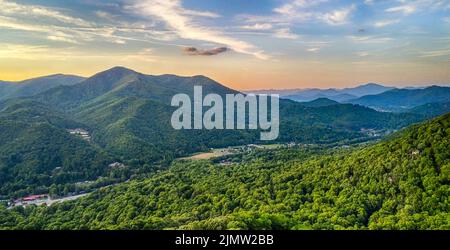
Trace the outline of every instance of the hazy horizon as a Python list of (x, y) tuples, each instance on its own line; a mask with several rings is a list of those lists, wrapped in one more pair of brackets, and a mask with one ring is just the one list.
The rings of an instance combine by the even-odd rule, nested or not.
[[(314, 84), (309, 85), (312, 87), (303, 87), (281, 88), (270, 88), (248, 89), (235, 89), (235, 90), (247, 92), (256, 91), (268, 91), (272, 90), (277, 91), (302, 90), (313, 89), (338, 89), (353, 88), (369, 84), (374, 84), (381, 85), (386, 87), (403, 88), (417, 88), (424, 87), (437, 86), (450, 87), (450, 83), (440, 83), (420, 84), (416, 86), (408, 85), (403, 86), (396, 84), (398, 85), (387, 84), (379, 82), (370, 81), (363, 83), (355, 83), (347, 85), (342, 85), (339, 87), (332, 86), (326, 87), (314, 87)], [(122, 67), (127, 68), (123, 66), (114, 66), (114, 67), (107, 69), (102, 70), (91, 75), (80, 75), (68, 72), (69, 73), (63, 73), (57, 72), (51, 73), (47, 75), (39, 75), (17, 80), (10, 80), (0, 79), (0, 84), (1, 82), (14, 83), (18, 83), (29, 80), (33, 79), (53, 76), (58, 75), (68, 75), (72, 76), (88, 78), (93, 76), (98, 73), (117, 67)], [(190, 77), (197, 76), (200, 74), (186, 75), (180, 75), (171, 73), (155, 74), (142, 72), (135, 70), (129, 67), (128, 69), (147, 75), (154, 75), (158, 76), (165, 75), (176, 75), (182, 77)], [(216, 81), (221, 84), (230, 88), (229, 84), (221, 82), (207, 75), (202, 75)]]

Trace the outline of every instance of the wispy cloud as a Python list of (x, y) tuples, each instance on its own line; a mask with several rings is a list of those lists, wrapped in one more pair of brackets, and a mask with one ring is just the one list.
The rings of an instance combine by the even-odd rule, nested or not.
[[(118, 27), (114, 26), (92, 27), (70, 27), (55, 25), (50, 25), (20, 21), (14, 18), (0, 16), (0, 29), (8, 29), (22, 31), (37, 34), (36, 37), (56, 42), (60, 42), (72, 44), (82, 44), (82, 43), (98, 41), (119, 44), (124, 44), (128, 41), (136, 41), (150, 43), (156, 43), (164, 45), (172, 45), (167, 41), (171, 41), (171, 34), (163, 31), (148, 30), (148, 29), (136, 27)], [(150, 40), (161, 40), (161, 42), (152, 41)]]
[(79, 43), (72, 34), (66, 33), (57, 28), (49, 26), (37, 25), (30, 24), (26, 23), (21, 23), (17, 20), (13, 18), (3, 17), (0, 16), (0, 28), (18, 30), (32, 32), (42, 33), (46, 34), (45, 38), (49, 40), (68, 43), (77, 44)]
[(48, 32), (52, 31), (48, 28), (41, 25), (37, 25), (24, 23), (19, 22), (17, 19), (9, 17), (4, 17), (0, 16), (0, 28), (10, 29), (26, 31), (37, 32)]
[(104, 19), (108, 21), (113, 22), (115, 21), (116, 16), (110, 13), (103, 11), (102, 11), (98, 10), (100, 11), (95, 11), (95, 15), (100, 18)]
[(305, 51), (310, 52), (316, 52), (320, 51), (321, 48), (315, 47), (313, 48), (309, 48)]
[(306, 47), (305, 50), (307, 52), (315, 53), (321, 51), (323, 48), (331, 46), (331, 42), (329, 41), (310, 40), (306, 37), (303, 37), (301, 41), (298, 41), (298, 42)]
[(317, 5), (324, 2), (327, 2), (327, 0), (294, 0), (290, 2), (280, 6), (274, 9), (273, 11), (280, 14), (287, 15), (291, 15), (296, 13), (299, 8), (305, 8)]
[(92, 25), (90, 23), (80, 18), (70, 16), (70, 15), (66, 14), (54, 9), (42, 6), (34, 5), (25, 5), (16, 3), (10, 1), (0, 0), (0, 13), (4, 15), (23, 16), (30, 17), (30, 16), (42, 18), (47, 18), (59, 21), (64, 23), (87, 27)]
[(38, 55), (41, 54), (49, 52), (46, 46), (44, 46), (24, 45), (20, 44), (0, 43), (0, 58), (15, 59), (34, 59), (34, 55)]
[(381, 20), (374, 23), (373, 26), (377, 28), (380, 28), (394, 24), (399, 23), (400, 20), (399, 19), (396, 19), (392, 20)]
[(162, 59), (152, 54), (152, 49), (148, 48), (124, 52), (117, 51), (113, 53), (109, 52), (102, 52), (94, 53), (85, 51), (81, 51), (73, 48), (57, 48), (43, 45), (35, 46), (37, 45), (5, 43), (0, 43), (0, 59), (17, 59), (31, 61), (36, 61), (41, 63), (44, 61), (64, 61), (78, 59), (76, 60), (97, 59), (104, 61), (116, 61), (137, 62), (135, 61), (150, 62), (161, 61)]
[(322, 21), (330, 25), (339, 25), (346, 24), (351, 14), (356, 8), (355, 4), (345, 7), (339, 8), (326, 12), (312, 10), (312, 8), (328, 1), (326, 0), (295, 0), (288, 3), (273, 9), (273, 12), (282, 16), (282, 18), (278, 17), (277, 19), (291, 24), (297, 22), (303, 22), (307, 21), (316, 20)]
[(268, 30), (272, 29), (273, 25), (269, 23), (255, 23), (257, 24), (250, 25), (246, 25), (240, 26), (240, 28), (248, 30)]
[(450, 54), (450, 49), (444, 49), (440, 50), (424, 51), (420, 52), (420, 57), (424, 58), (431, 57), (436, 57), (449, 56)]
[[(163, 45), (173, 45), (167, 42), (175, 39), (174, 32), (164, 30), (158, 30), (141, 23), (130, 23), (122, 21), (117, 16), (104, 11), (98, 11), (91, 12), (96, 16), (101, 18), (107, 22), (94, 23), (62, 13), (60, 9), (55, 9), (38, 5), (32, 5), (20, 4), (10, 1), (0, 0), (0, 29), (8, 29), (32, 33), (35, 37), (52, 41), (71, 44), (79, 44), (96, 41), (118, 44), (124, 44), (128, 41), (136, 41), (150, 43), (157, 43)], [(212, 16), (208, 13), (195, 12), (189, 14), (208, 16)], [(165, 41), (163, 43), (156, 41)]]
[(269, 57), (262, 51), (250, 43), (227, 36), (220, 32), (219, 29), (214, 29), (202, 26), (194, 22), (193, 16), (205, 16), (212, 17), (211, 13), (194, 11), (183, 8), (181, 0), (144, 0), (142, 1), (133, 1), (132, 9), (136, 12), (143, 16), (155, 17), (161, 20), (181, 38), (195, 40), (211, 42), (224, 45), (240, 53), (249, 54), (261, 59), (266, 59)]
[(417, 12), (428, 11), (433, 11), (445, 8), (445, 7), (448, 3), (448, 1), (444, 0), (407, 0), (409, 1), (401, 0), (397, 0), (401, 4), (396, 6), (395, 6), (385, 9), (385, 12), (394, 13), (400, 13), (404, 15), (410, 15)]
[(417, 10), (415, 5), (411, 4), (407, 4), (405, 5), (404, 5), (393, 7), (386, 9), (386, 12), (397, 12), (405, 14), (403, 15), (408, 15), (413, 13)]
[(361, 52), (356, 52), (355, 54), (360, 57), (366, 57), (370, 55), (369, 53), (364, 51), (359, 51)]
[(366, 36), (348, 36), (349, 39), (355, 43), (386, 43), (391, 41), (395, 39), (388, 37)]
[(292, 33), (290, 29), (288, 28), (279, 28), (281, 29), (277, 29), (274, 34), (275, 37), (285, 39), (297, 39), (299, 36), (296, 34)]
[(347, 23), (349, 17), (352, 12), (356, 9), (356, 5), (351, 5), (351, 6), (344, 8), (332, 11), (323, 15), (322, 18), (325, 22), (331, 25), (341, 25)]
[(54, 41), (64, 42), (68, 43), (77, 44), (80, 43), (69, 36), (65, 35), (51, 35), (47, 36), (47, 39)]

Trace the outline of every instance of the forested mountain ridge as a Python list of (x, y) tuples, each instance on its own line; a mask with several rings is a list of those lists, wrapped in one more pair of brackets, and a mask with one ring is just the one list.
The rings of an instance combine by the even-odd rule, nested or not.
[(360, 98), (348, 101), (349, 103), (356, 104), (383, 110), (390, 111), (403, 111), (419, 106), (431, 103), (442, 103), (450, 101), (450, 87), (435, 86), (431, 86), (423, 89), (396, 89), (392, 90), (376, 95), (369, 95), (361, 97)]
[(327, 98), (319, 98), (309, 102), (303, 102), (302, 105), (309, 107), (323, 107), (328, 106), (339, 105), (340, 103)]
[(0, 195), (6, 195), (18, 197), (32, 193), (48, 192), (48, 187), (53, 184), (60, 184), (95, 179), (99, 176), (106, 173), (108, 164), (112, 162), (112, 158), (99, 148), (77, 136), (71, 135), (66, 129), (81, 128), (85, 127), (80, 123), (72, 120), (62, 113), (36, 102), (25, 100), (10, 100), (0, 112), (0, 153)]
[(177, 162), (169, 169), (142, 181), (134, 181), (98, 191), (80, 200), (55, 205), (48, 208), (42, 207), (15, 208), (11, 210), (0, 209), (0, 229), (162, 229), (169, 228), (192, 229), (450, 229), (450, 150), (450, 113), (430, 121), (408, 128), (377, 144), (354, 149), (325, 149), (306, 147), (255, 152), (231, 159), (234, 163), (230, 165), (215, 164), (209, 161), (195, 162)]
[(429, 103), (419, 106), (413, 108), (406, 111), (409, 113), (424, 115), (426, 117), (430, 118), (448, 113), (450, 112), (450, 102), (441, 102), (437, 103)]
[(170, 106), (170, 101), (173, 95), (180, 93), (185, 93), (192, 96), (194, 84), (203, 87), (204, 94), (213, 93), (222, 94), (233, 93), (237, 92), (218, 83), (209, 78), (203, 76), (183, 77), (172, 75), (159, 75), (161, 76), (145, 75), (123, 67), (115, 67), (99, 73), (74, 86), (60, 86), (36, 96), (35, 99), (45, 103), (50, 104), (65, 110), (80, 109), (84, 108), (79, 106), (102, 102), (111, 98), (126, 97), (132, 97), (148, 99), (165, 103)]
[(59, 86), (64, 86), (77, 84), (86, 78), (78, 76), (72, 75), (56, 74), (47, 76), (30, 79), (18, 82), (4, 82), (0, 81), (0, 100), (10, 99), (13, 98), (30, 96), (38, 94), (46, 91), (52, 88)]

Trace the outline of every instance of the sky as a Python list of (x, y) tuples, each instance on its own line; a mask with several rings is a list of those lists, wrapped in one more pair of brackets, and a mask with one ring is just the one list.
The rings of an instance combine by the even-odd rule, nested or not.
[(73, 74), (88, 76), (115, 66), (124, 66), (146, 74), (206, 75), (232, 88), (241, 90), (266, 89), (349, 87), (370, 82), (374, 82), (392, 86), (422, 86), (434, 84), (450, 85), (450, 0), (259, 0), (74, 0), (70, 1), (50, 0), (0, 0), (0, 80), (13, 81), (57, 73)]

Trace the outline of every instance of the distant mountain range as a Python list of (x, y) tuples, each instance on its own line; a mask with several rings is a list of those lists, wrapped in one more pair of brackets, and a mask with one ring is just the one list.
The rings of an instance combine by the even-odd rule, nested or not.
[(321, 98), (325, 98), (336, 101), (342, 102), (357, 98), (362, 96), (379, 94), (389, 90), (394, 89), (393, 87), (388, 87), (373, 83), (370, 83), (352, 88), (337, 89), (333, 88), (327, 89), (303, 89), (281, 90), (268, 90), (246, 91), (247, 93), (266, 94), (278, 94), (282, 97), (288, 99), (301, 102), (308, 102), (317, 99)]
[(11, 98), (28, 96), (33, 95), (44, 92), (54, 87), (68, 85), (72, 85), (80, 82), (86, 79), (83, 77), (72, 75), (56, 74), (54, 75), (47, 76), (16, 82), (12, 82), (0, 81), (0, 100), (5, 99)]
[(422, 105), (434, 103), (444, 103), (450, 101), (450, 87), (431, 86), (423, 89), (395, 89), (376, 95), (368, 95), (352, 100), (348, 101), (349, 103), (361, 105), (384, 111), (391, 111), (402, 112)]
[(278, 94), (283, 98), (300, 102), (307, 106), (314, 105), (326, 105), (336, 104), (334, 102), (355, 104), (371, 108), (383, 112), (394, 112), (413, 113), (420, 114), (432, 117), (444, 114), (450, 111), (448, 104), (450, 101), (450, 87), (440, 86), (418, 87), (409, 87), (400, 89), (391, 87), (387, 87), (379, 84), (370, 83), (353, 88), (337, 89), (308, 89), (300, 90), (296, 89), (290, 90), (271, 90), (249, 91), (255, 93), (262, 93), (266, 94), (273, 93)]
[[(202, 86), (204, 94), (213, 93), (221, 95), (240, 93), (204, 76), (183, 77), (172, 75), (149, 76), (123, 67), (115, 67), (85, 79), (73, 76), (58, 75), (34, 79), (20, 83), (3, 83), (0, 92), (0, 138), (2, 142), (0, 149), (0, 195), (21, 195), (47, 189), (53, 185), (60, 185), (104, 177), (125, 179), (140, 171), (155, 171), (178, 157), (213, 148), (254, 143), (259, 143), (259, 131), (251, 130), (174, 130), (169, 123), (174, 108), (170, 104), (172, 96), (179, 93), (185, 93), (192, 96), (194, 84)], [(308, 104), (282, 99), (280, 103), (280, 136), (277, 142), (318, 143), (345, 143), (370, 139), (364, 131), (368, 129), (386, 131), (398, 129), (426, 118), (424, 114), (400, 114), (381, 112), (363, 106), (350, 104), (341, 104), (325, 99), (315, 101)], [(367, 92), (381, 91), (380, 87), (370, 85), (348, 91), (357, 95)], [(71, 133), (75, 129), (86, 131), (91, 139), (87, 141), (81, 137)], [(112, 169), (107, 166), (113, 162), (122, 162), (129, 168), (123, 169)], [(328, 93), (337, 93), (330, 89)]]

